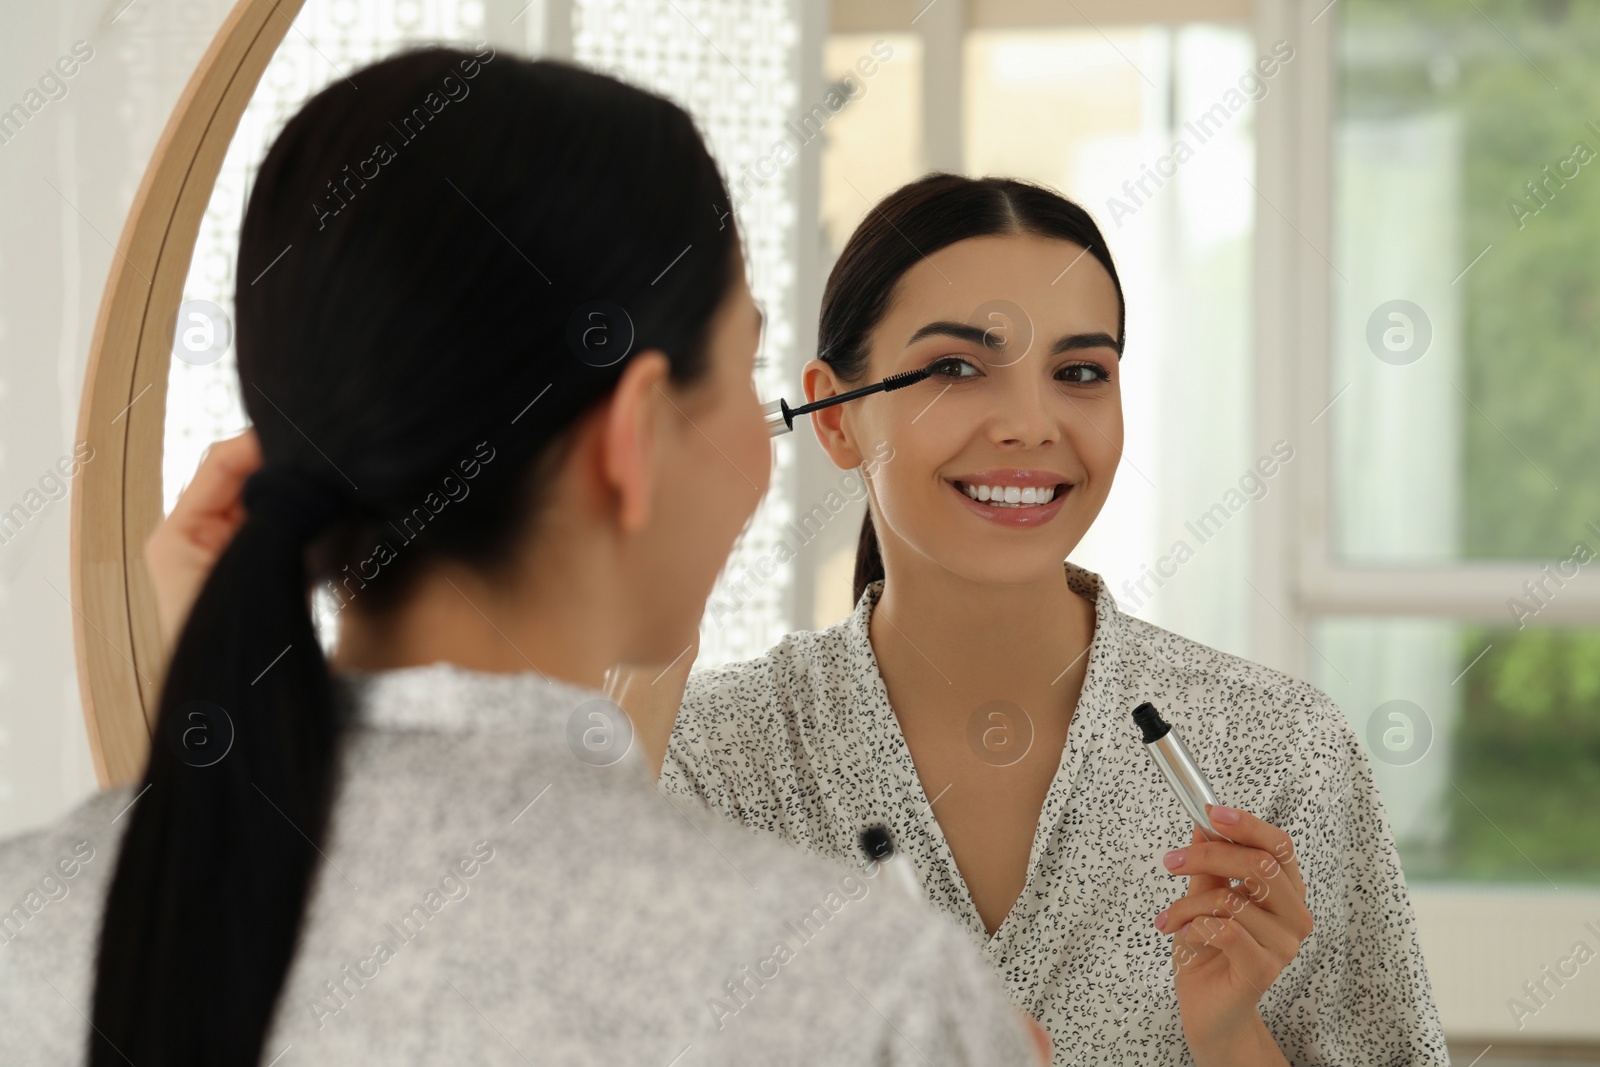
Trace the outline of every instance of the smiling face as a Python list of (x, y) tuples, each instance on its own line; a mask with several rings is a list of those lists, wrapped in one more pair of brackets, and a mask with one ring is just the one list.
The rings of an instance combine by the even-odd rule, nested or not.
[(815, 400), (901, 372), (927, 368), (934, 372), (924, 382), (819, 411), (811, 415), (823, 445), (840, 467), (854, 467), (869, 457), (890, 457), (872, 464), (871, 498), (886, 569), (918, 558), (974, 581), (1006, 585), (1037, 580), (1055, 571), (1081, 539), (1107, 500), (1123, 445), (1117, 338), (1121, 306), (1114, 281), (1099, 261), (1072, 242), (1028, 233), (964, 239), (921, 259), (901, 277), (887, 312), (872, 333), (866, 378), (853, 384), (839, 381), (826, 363), (813, 359), (804, 370), (807, 397)]

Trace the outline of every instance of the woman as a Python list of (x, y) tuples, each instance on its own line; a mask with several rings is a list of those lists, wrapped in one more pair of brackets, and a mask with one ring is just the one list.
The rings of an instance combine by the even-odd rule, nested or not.
[[(1122, 451), (1120, 372), (1126, 311), (1106, 241), (1081, 207), (1022, 181), (934, 174), (900, 189), (871, 211), (845, 247), (824, 289), (817, 358), (803, 370), (810, 401), (912, 369), (933, 370), (927, 382), (812, 413), (818, 439), (838, 468), (868, 466), (869, 508), (857, 554), (854, 615), (822, 631), (793, 633), (760, 658), (690, 674), (660, 777), (665, 791), (701, 797), (730, 818), (834, 857), (849, 855), (862, 822), (885, 821), (917, 866), (925, 894), (960, 920), (1007, 982), (1015, 1002), (1050, 1030), (1057, 1062), (1182, 1063), (1186, 1048), (1197, 1063), (1445, 1063), (1447, 1054), (1395, 845), (1365, 754), (1339, 708), (1315, 687), (1123, 614), (1099, 576), (1066, 561), (1105, 503)], [(1149, 760), (1130, 712), (1148, 699), (1175, 725), (1232, 808), (1214, 809), (1229, 842), (1205, 843)], [(627, 708), (677, 699), (681, 667), (653, 687), (619, 682)]]
[[(871, 471), (851, 618), (821, 631), (792, 633), (755, 660), (689, 673), (690, 653), (670, 667), (618, 672), (613, 689), (635, 717), (662, 725), (681, 702), (673, 732), (640, 736), (667, 792), (699, 797), (733, 820), (838, 859), (853, 856), (862, 824), (884, 822), (917, 868), (924, 893), (963, 924), (1022, 1006), (1050, 1030), (1057, 1063), (1268, 1064), (1447, 1063), (1447, 1054), (1394, 842), (1363, 751), (1334, 702), (1314, 687), (1122, 614), (1099, 576), (1064, 560), (1100, 512), (1121, 456), (1119, 369), (1126, 322), (1120, 285), (1103, 237), (1082, 209), (1047, 190), (1012, 180), (932, 175), (893, 194), (869, 214), (838, 260), (824, 293), (818, 359), (804, 369), (808, 400), (923, 366), (935, 370), (929, 381), (812, 414), (819, 440), (839, 467)], [(1144, 753), (1130, 711), (1147, 699), (1178, 727), (1231, 807), (1213, 813), (1233, 843), (1204, 843)], [(193, 560), (162, 568), (179, 603)]]
[[(769, 447), (749, 378), (760, 328), (733, 228), (713, 222), (727, 192), (688, 115), (663, 99), (575, 67), (429, 48), (378, 63), (318, 94), (287, 125), (260, 166), (241, 231), (236, 309), (241, 392), (257, 433), (214, 451), (195, 488), (222, 497), (243, 499), (209, 549), (215, 561), (192, 607), (163, 613), (182, 626), (165, 680), (145, 783), (95, 797), (54, 827), (0, 845), (0, 901), (23, 901), (0, 924), (0, 1062), (112, 1064), (441, 1062), (640, 1063), (1025, 1063), (1035, 1058), (1028, 1031), (958, 931), (885, 883), (767, 841), (660, 797), (628, 739), (631, 725), (599, 691), (607, 665), (667, 658), (692, 635), (717, 571), (768, 482)], [(307, 559), (338, 601), (338, 648), (325, 661), (308, 607)]]

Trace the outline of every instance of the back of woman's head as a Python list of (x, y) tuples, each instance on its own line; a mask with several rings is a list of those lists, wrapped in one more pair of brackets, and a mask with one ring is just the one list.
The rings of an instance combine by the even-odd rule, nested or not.
[(575, 420), (613, 388), (631, 351), (665, 351), (674, 383), (689, 385), (705, 374), (708, 326), (733, 277), (735, 230), (726, 220), (724, 183), (688, 115), (672, 103), (604, 76), (561, 64), (430, 47), (381, 61), (325, 88), (288, 122), (258, 170), (242, 226), (236, 277), (237, 349), (242, 398), (259, 437), (265, 466), (245, 488), (248, 517), (210, 575), (177, 642), (162, 691), (144, 793), (131, 813), (105, 913), (93, 1010), (93, 1064), (256, 1063), (293, 954), (335, 786), (341, 711), (307, 606), (309, 578), (325, 578), (370, 609), (396, 602), (425, 563), (448, 559), (487, 573), (508, 566), (541, 514), (541, 489)]
[[(1118, 275), (1104, 237), (1091, 216), (1082, 207), (1049, 188), (1018, 179), (999, 177), (972, 178), (938, 171), (899, 188), (874, 207), (853, 232), (830, 273), (823, 293), (818, 333), (818, 354), (843, 382), (856, 383), (867, 373), (872, 335), (890, 308), (902, 277), (921, 260), (946, 247), (968, 238), (1025, 234), (1066, 240), (1083, 248), (1108, 271), (1119, 300), (1118, 345), (1124, 341), (1126, 317)], [(853, 598), (857, 602), (868, 585), (884, 577), (884, 568), (871, 513), (864, 517), (857, 548)]]

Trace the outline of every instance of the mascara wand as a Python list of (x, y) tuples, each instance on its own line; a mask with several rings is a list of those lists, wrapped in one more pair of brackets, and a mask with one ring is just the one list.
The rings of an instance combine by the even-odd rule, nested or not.
[(791, 409), (782, 398), (763, 405), (763, 414), (771, 436), (778, 436), (793, 430), (793, 419), (797, 416), (882, 391), (889, 391), (920, 382), (931, 374), (930, 369), (925, 368), (891, 376), (875, 384), (853, 390)]

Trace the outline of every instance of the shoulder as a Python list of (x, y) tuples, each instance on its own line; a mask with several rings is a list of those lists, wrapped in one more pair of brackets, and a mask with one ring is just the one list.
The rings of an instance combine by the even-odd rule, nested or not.
[(0, 841), (0, 1062), (39, 1062), (64, 1058), (71, 1062), (80, 1052), (81, 1011), (87, 1011), (92, 990), (92, 971), (100, 914), (127, 818), (120, 817), (135, 797), (135, 789), (126, 787), (94, 794), (53, 824)]
[(1126, 641), (1122, 652), (1128, 677), (1146, 688), (1166, 689), (1185, 700), (1187, 706), (1210, 713), (1215, 710), (1231, 728), (1262, 727), (1278, 737), (1294, 737), (1301, 746), (1319, 746), (1342, 740), (1350, 730), (1345, 714), (1329, 694), (1313, 684), (1266, 665), (1221, 650), (1133, 616), (1124, 616)]
[(849, 644), (849, 619), (822, 629), (794, 631), (786, 634), (761, 655), (749, 659), (698, 669), (691, 672), (686, 689), (686, 700), (702, 700), (733, 692), (754, 693), (764, 696), (791, 695), (800, 690), (849, 676), (854, 665)]
[[(883, 879), (806, 854), (719, 817), (695, 800), (661, 795), (632, 759), (601, 767), (572, 758), (564, 747), (518, 746), (497, 737), (495, 746), (426, 765), (389, 745), (361, 749), (382, 762), (403, 764), (404, 773), (351, 775), (327, 851), (336, 868), (326, 869), (285, 997), (283, 1042), (358, 1055), (374, 1035), (357, 1020), (407, 1017), (437, 1021), (433, 997), (449, 977), (484, 1017), (495, 1019), (514, 1046), (587, 1057), (586, 1062), (634, 1062), (646, 1044), (672, 1052), (692, 1043), (700, 1063), (876, 1062), (857, 1047), (836, 1046), (840, 1034), (886, 1043), (921, 972), (949, 971), (953, 943), (938, 917), (893, 897)], [(409, 980), (370, 979), (387, 961), (366, 962), (375, 936), (393, 942)], [(344, 983), (345, 965), (368, 981), (343, 1005), (328, 999), (326, 980)], [(452, 870), (478, 836), (477, 862)]]
[[(48, 905), (54, 896), (67, 897), (75, 888), (86, 884), (114, 863), (115, 851), (128, 820), (120, 817), (136, 795), (133, 787), (121, 787), (93, 794), (54, 823), (0, 840), (0, 907), (6, 907), (8, 918), (17, 919), (16, 911), (8, 906), (18, 899), (26, 900), (37, 892)], [(9, 934), (15, 938), (21, 932), (15, 927), (0, 932), (0, 940)], [(43, 908), (31, 912), (39, 915)]]
[(745, 871), (749, 881), (693, 879), (704, 929), (686, 923), (683, 941), (673, 950), (685, 956), (707, 956), (706, 943), (718, 943), (702, 1001), (713, 1040), (763, 1046), (785, 1061), (781, 1050), (805, 1050), (829, 1062), (921, 1062), (903, 1048), (908, 1039), (941, 1064), (975, 1062), (1003, 1064), (1030, 1062), (1026, 1035), (1002, 986), (966, 933), (864, 861), (848, 865), (803, 853), (773, 837), (757, 835), (684, 802), (679, 803), (699, 834)]
[(1366, 772), (1366, 755), (1344, 709), (1323, 689), (1274, 668), (1223, 651), (1145, 621), (1125, 615), (1124, 675), (1132, 698), (1152, 700), (1168, 719), (1179, 724), (1186, 743), (1199, 754), (1217, 753), (1214, 786), (1268, 821), (1292, 821), (1316, 792), (1340, 793), (1347, 782)]
[(794, 727), (810, 728), (819, 725), (822, 716), (842, 714), (847, 707), (849, 693), (859, 671), (847, 619), (823, 629), (789, 632), (765, 652), (753, 658), (695, 670), (689, 675), (675, 733), (689, 738), (703, 730), (718, 736), (735, 729), (745, 735), (774, 732), (791, 733)]

